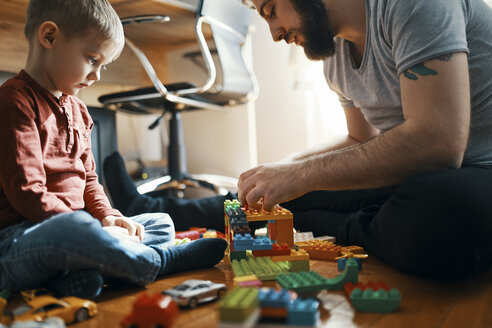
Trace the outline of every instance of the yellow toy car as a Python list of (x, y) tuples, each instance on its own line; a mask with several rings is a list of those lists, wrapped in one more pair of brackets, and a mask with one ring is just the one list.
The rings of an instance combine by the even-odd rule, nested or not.
[(25, 302), (29, 302), (30, 301), (36, 297), (47, 295), (49, 296), (53, 296), (51, 292), (44, 288), (38, 288), (34, 289), (26, 290), (20, 292), (21, 297), (22, 297)]
[(76, 297), (67, 297), (59, 299), (49, 296), (40, 296), (34, 298), (22, 305), (10, 311), (12, 321), (42, 321), (49, 317), (60, 317), (68, 324), (74, 321), (81, 322), (97, 314), (97, 306), (93, 301), (81, 299)]

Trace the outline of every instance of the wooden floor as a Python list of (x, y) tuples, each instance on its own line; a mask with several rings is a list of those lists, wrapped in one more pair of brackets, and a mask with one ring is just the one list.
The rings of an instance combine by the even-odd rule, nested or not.
[[(323, 327), (345, 328), (354, 327), (410, 327), (425, 328), (429, 327), (486, 328), (492, 327), (492, 271), (477, 277), (471, 281), (455, 283), (439, 283), (415, 277), (396, 271), (372, 256), (364, 262), (364, 267), (358, 278), (361, 282), (384, 280), (391, 287), (398, 288), (402, 294), (401, 306), (397, 312), (390, 314), (378, 314), (356, 313), (348, 302), (344, 292), (324, 292), (318, 296), (324, 301), (321, 313)], [(119, 323), (131, 309), (132, 304), (136, 296), (145, 289), (106, 287), (101, 296), (96, 300), (99, 312), (97, 316), (85, 322), (69, 326), (74, 328), (119, 327)], [(164, 277), (147, 286), (147, 290), (160, 291), (173, 287), (188, 279), (202, 279), (226, 283), (229, 289), (232, 285), (233, 271), (226, 263), (222, 262), (214, 268)], [(201, 305), (195, 309), (182, 309), (174, 327), (196, 327), (205, 328), (218, 326), (217, 302)], [(335, 262), (311, 261), (311, 269), (329, 278), (339, 275)], [(268, 282), (267, 286), (274, 286), (274, 282)]]

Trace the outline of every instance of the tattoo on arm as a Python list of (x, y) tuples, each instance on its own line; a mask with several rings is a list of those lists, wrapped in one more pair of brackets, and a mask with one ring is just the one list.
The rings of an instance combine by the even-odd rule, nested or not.
[[(438, 72), (429, 68), (424, 65), (424, 63), (419, 63), (406, 70), (404, 73), (404, 76), (411, 80), (418, 80), (418, 75), (424, 76), (431, 75), (438, 75)], [(449, 61), (453, 55), (452, 52), (451, 54), (447, 54), (436, 57), (435, 59), (442, 61)]]

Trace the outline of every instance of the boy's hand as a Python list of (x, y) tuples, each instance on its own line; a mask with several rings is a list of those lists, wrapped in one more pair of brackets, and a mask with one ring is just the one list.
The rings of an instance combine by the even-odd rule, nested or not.
[(112, 235), (112, 236), (117, 238), (119, 239), (123, 239), (138, 243), (140, 242), (140, 240), (138, 236), (134, 235), (135, 236), (130, 236), (128, 230), (124, 228), (117, 226), (107, 226), (101, 228), (106, 231)]
[[(131, 239), (137, 242), (141, 242), (144, 237), (144, 227), (140, 224), (126, 217), (107, 216), (101, 221), (103, 228), (110, 227), (119, 227), (127, 230), (127, 237), (136, 237), (134, 238), (126, 238)], [(117, 229), (104, 229), (106, 230), (114, 235), (114, 233), (117, 233), (119, 237), (125, 237), (125, 234)]]

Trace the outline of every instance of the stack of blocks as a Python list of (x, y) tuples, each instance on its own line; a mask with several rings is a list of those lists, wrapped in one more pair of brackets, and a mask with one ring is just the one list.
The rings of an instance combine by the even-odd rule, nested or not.
[[(296, 272), (309, 270), (309, 256), (304, 250), (294, 251), (293, 216), (291, 212), (277, 205), (271, 212), (261, 210), (243, 209), (237, 200), (232, 201), (226, 200), (224, 204), (226, 241), (229, 243), (227, 252), (233, 269), (236, 276), (241, 276), (254, 274), (261, 280), (274, 280), (279, 273), (292, 271)], [(254, 238), (248, 223), (257, 221), (266, 221), (268, 225), (268, 235), (263, 237)]]
[(348, 295), (355, 309), (361, 312), (368, 312), (387, 313), (395, 311), (399, 306), (401, 299), (401, 293), (395, 288), (390, 289), (388, 285), (381, 281), (376, 283), (371, 282), (365, 283), (355, 283), (357, 284), (349, 283), (345, 284), (344, 288)]
[[(289, 327), (293, 326), (300, 327), (312, 327), (320, 324), (319, 303), (316, 299), (304, 299), (296, 298), (296, 295), (284, 289), (278, 290), (267, 288), (256, 289), (257, 293), (253, 293), (251, 288), (243, 288), (237, 287), (224, 298), (219, 304), (220, 327), (250, 327), (255, 326), (258, 320), (260, 324), (276, 324), (282, 327)], [(255, 294), (257, 299), (253, 299)]]

